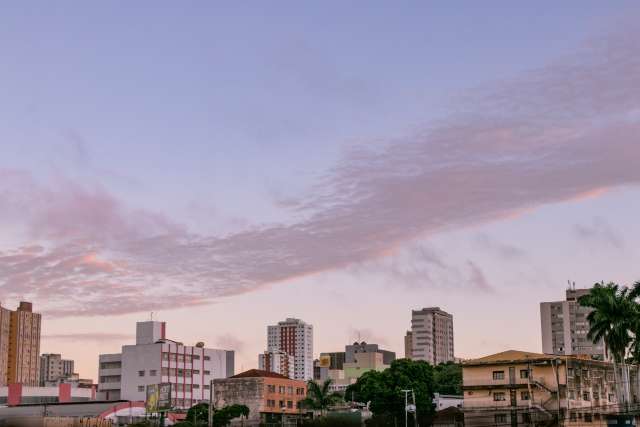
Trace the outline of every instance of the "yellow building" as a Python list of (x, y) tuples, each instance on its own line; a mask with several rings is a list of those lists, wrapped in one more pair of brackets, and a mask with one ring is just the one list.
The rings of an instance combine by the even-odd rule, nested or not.
[[(465, 427), (493, 425), (530, 426), (556, 422), (558, 415), (565, 426), (589, 424), (594, 426), (606, 425), (606, 418), (619, 411), (618, 395), (622, 390), (617, 389), (612, 364), (577, 356), (558, 356), (511, 350), (463, 362), (463, 380)], [(636, 386), (630, 390), (631, 403), (638, 400)], [(631, 384), (637, 384), (634, 367), (630, 374)]]
[[(40, 345), (41, 329), (41, 314), (33, 312), (31, 303), (27, 302), (20, 302), (19, 306), (16, 311), (10, 311), (8, 354), (6, 368), (6, 383), (10, 384), (15, 383), (20, 383), (27, 386), (39, 386), (39, 380)], [(4, 359), (4, 355), (0, 355), (0, 361)]]

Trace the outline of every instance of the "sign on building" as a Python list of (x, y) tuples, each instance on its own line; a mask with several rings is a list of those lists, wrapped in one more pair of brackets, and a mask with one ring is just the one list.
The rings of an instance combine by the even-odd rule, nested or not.
[(146, 392), (146, 400), (145, 405), (147, 413), (153, 413), (170, 409), (171, 407), (171, 383), (163, 383), (161, 384), (155, 384), (147, 385)]

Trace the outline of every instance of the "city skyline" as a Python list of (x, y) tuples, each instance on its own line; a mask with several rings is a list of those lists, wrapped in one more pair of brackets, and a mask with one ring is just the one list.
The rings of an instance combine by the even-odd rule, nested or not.
[(359, 338), (404, 355), (404, 340), (413, 310), (437, 305), (455, 317), (455, 357), (475, 357), (512, 348), (541, 352), (539, 302), (562, 300), (568, 279), (583, 288), (602, 280), (628, 284), (638, 279), (637, 213), (640, 209), (639, 79), (637, 3), (626, 1), (613, 5), (592, 1), (518, 5), (507, 2), (462, 7), (409, 2), (401, 8), (374, 1), (366, 7), (327, 2), (320, 5), (177, 5), (143, 2), (134, 5), (8, 4), (0, 18), (0, 48), (11, 60), (0, 71), (0, 287), (0, 301), (5, 308), (30, 300), (42, 315), (42, 353), (64, 354), (83, 377), (97, 378), (97, 354), (112, 353), (134, 341), (131, 325), (152, 315), (168, 323), (170, 336), (236, 351), (236, 371), (256, 367), (267, 327), (291, 316), (314, 326), (314, 353), (337, 351)]

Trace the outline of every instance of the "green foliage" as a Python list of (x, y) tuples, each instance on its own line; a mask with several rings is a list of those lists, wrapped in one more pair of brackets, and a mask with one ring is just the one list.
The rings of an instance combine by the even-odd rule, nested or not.
[(631, 289), (614, 283), (596, 283), (589, 294), (582, 296), (578, 302), (583, 306), (594, 309), (587, 317), (590, 328), (587, 337), (594, 341), (604, 340), (606, 349), (616, 362), (624, 362), (629, 348), (632, 352), (632, 356), (640, 356), (640, 337), (637, 333), (640, 329), (640, 307), (636, 301), (640, 293), (640, 282), (636, 282)]
[[(230, 423), (232, 419), (237, 418), (241, 416), (248, 417), (250, 412), (249, 408), (245, 405), (230, 405), (214, 411), (212, 421), (214, 426), (226, 426)], [(208, 423), (208, 403), (200, 403), (191, 407), (187, 413), (187, 418), (182, 422), (176, 424), (176, 426), (183, 427), (197, 427), (206, 426)]]
[(434, 393), (454, 395), (462, 395), (462, 369), (461, 365), (451, 362), (438, 365), (434, 368)]
[(347, 388), (346, 396), (353, 396), (354, 400), (365, 403), (370, 402), (370, 408), (377, 420), (371, 422), (375, 423), (383, 419), (391, 420), (395, 418), (404, 420), (405, 408), (405, 395), (401, 390), (412, 389), (415, 394), (418, 420), (428, 417), (434, 412), (432, 402), (434, 387), (434, 368), (425, 361), (414, 361), (407, 359), (400, 359), (393, 362), (390, 367), (384, 371), (368, 371), (361, 376), (356, 383)]
[(318, 418), (311, 420), (306, 420), (303, 422), (303, 426), (308, 427), (361, 427), (361, 419), (359, 414), (341, 413), (335, 414), (329, 414), (325, 417)]
[(326, 409), (342, 400), (342, 395), (338, 393), (332, 392), (329, 390), (332, 383), (332, 379), (327, 379), (321, 385), (312, 380), (307, 383), (307, 397), (302, 402), (302, 406), (309, 409), (315, 409), (324, 412)]

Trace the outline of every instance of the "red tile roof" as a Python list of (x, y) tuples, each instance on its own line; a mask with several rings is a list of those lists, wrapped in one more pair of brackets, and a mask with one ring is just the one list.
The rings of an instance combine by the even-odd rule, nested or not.
[(262, 370), (254, 369), (246, 371), (229, 378), (244, 378), (261, 377), (265, 377), (285, 379), (290, 379), (283, 375), (272, 372)]

